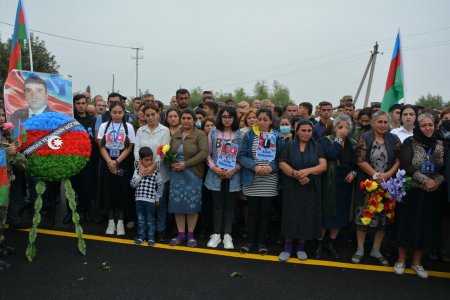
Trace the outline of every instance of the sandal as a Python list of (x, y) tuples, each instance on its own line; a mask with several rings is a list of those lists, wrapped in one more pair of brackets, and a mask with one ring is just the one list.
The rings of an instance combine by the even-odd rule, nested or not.
[(196, 239), (192, 238), (190, 239), (189, 239), (187, 243), (188, 247), (192, 247), (191, 248), (197, 247), (198, 244)]
[(253, 243), (249, 243), (245, 245), (240, 248), (240, 253), (245, 254), (245, 253), (249, 253), (254, 247)]
[(177, 246), (181, 244), (186, 240), (184, 239), (182, 239), (178, 236), (170, 240), (168, 244), (171, 246)]
[(354, 254), (351, 259), (352, 262), (356, 264), (359, 264), (361, 261), (363, 257), (363, 256), (358, 254)]
[(388, 266), (389, 264), (388, 260), (383, 256), (382, 255), (378, 257), (375, 257), (382, 266)]
[(269, 251), (265, 245), (264, 244), (260, 244), (259, 249), (258, 251), (260, 255), (264, 255), (263, 256), (268, 254), (269, 252)]

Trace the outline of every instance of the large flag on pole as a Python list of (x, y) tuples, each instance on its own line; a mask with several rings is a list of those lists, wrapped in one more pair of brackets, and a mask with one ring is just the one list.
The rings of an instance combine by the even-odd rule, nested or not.
[(381, 110), (388, 112), (391, 106), (400, 102), (400, 100), (404, 98), (404, 90), (402, 57), (401, 48), (400, 37), (400, 33), (398, 32), (393, 53), (388, 75), (386, 83), (385, 93), (382, 101)]
[[(30, 44), (30, 37), (28, 27), (27, 28), (26, 15), (24, 9), (23, 1), (19, 0), (16, 16), (15, 23), (14, 31), (12, 39), (11, 48), (11, 52), (8, 72), (14, 69), (22, 70), (22, 53), (24, 49), (24, 44), (26, 39)], [(30, 50), (30, 62), (32, 61), (31, 54)], [(31, 46), (29, 43), (29, 47), (31, 50)]]

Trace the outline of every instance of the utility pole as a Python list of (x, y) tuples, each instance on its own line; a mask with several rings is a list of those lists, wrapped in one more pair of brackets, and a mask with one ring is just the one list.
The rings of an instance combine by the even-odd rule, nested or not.
[(371, 50), (371, 55), (368, 63), (361, 81), (354, 99), (354, 103), (356, 106), (356, 102), (360, 93), (368, 72), (370, 68), (370, 74), (369, 76), (367, 89), (365, 98), (364, 105), (363, 107), (367, 107), (372, 83), (376, 60), (377, 54), (381, 54), (378, 51), (378, 43), (376, 42), (374, 46), (374, 50), (372, 52)]
[(114, 84), (115, 86), (115, 76), (116, 75), (112, 74), (112, 92), (116, 91), (114, 90), (115, 88)]
[(144, 47), (133, 47), (130, 49), (136, 50), (136, 55), (135, 57), (131, 56), (133, 57), (131, 58), (136, 60), (136, 89), (135, 96), (138, 96), (138, 61), (139, 59), (143, 59), (143, 56), (139, 56), (139, 51), (144, 49), (142, 48)]

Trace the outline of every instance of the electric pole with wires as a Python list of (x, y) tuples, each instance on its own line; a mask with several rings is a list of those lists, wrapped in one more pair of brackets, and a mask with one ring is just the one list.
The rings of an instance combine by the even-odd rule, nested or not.
[(143, 59), (143, 56), (139, 56), (139, 51), (144, 49), (142, 48), (144, 47), (133, 47), (130, 49), (136, 50), (136, 55), (135, 57), (131, 56), (133, 57), (131, 58), (136, 60), (136, 88), (135, 97), (139, 96), (138, 95), (138, 65), (139, 65), (138, 61), (139, 59)]

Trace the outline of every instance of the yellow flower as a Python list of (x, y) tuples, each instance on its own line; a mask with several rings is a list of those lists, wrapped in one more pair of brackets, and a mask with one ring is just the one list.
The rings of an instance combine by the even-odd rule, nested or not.
[(379, 213), (383, 211), (384, 209), (384, 204), (383, 203), (379, 203), (377, 208), (377, 212)]
[(366, 217), (362, 217), (361, 220), (361, 221), (364, 225), (368, 225), (370, 223), (371, 219), (371, 218)]
[(378, 188), (378, 186), (377, 182), (373, 181), (372, 181), (370, 186), (366, 188), (369, 192), (370, 192)]
[(373, 213), (377, 210), (375, 206), (370, 205), (369, 208), (370, 213)]
[(167, 152), (170, 150), (170, 146), (167, 144), (163, 146), (161, 150), (162, 153), (167, 154)]
[(385, 194), (385, 198), (390, 199), (391, 198), (389, 193), (387, 191)]
[(391, 219), (392, 215), (391, 213), (387, 213), (387, 215), (386, 215), (388, 219)]

